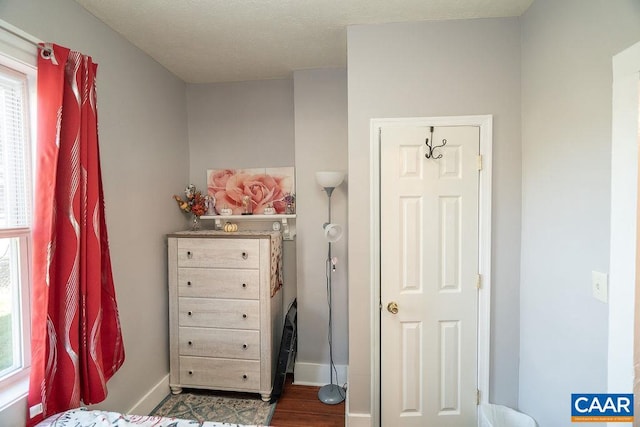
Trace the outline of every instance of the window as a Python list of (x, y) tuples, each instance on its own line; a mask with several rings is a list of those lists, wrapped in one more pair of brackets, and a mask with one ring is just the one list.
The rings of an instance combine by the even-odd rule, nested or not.
[(28, 78), (25, 74), (4, 66), (0, 66), (0, 380), (20, 370), (28, 365), (28, 332), (30, 320), (28, 316), (29, 286), (29, 248), (31, 216), (31, 181), (28, 100)]
[[(21, 42), (17, 45), (4, 34), (0, 34), (0, 406), (25, 392), (30, 361), (30, 256), (32, 213), (32, 197), (33, 187), (31, 135), (36, 135), (33, 130), (35, 113), (35, 47)], [(22, 54), (30, 50), (30, 61), (26, 61)]]

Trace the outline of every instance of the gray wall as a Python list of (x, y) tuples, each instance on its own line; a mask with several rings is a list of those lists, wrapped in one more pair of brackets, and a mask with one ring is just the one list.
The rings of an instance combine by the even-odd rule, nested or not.
[[(295, 154), (298, 192), (297, 205), (298, 219), (297, 255), (298, 265), (298, 351), (296, 367), (296, 381), (329, 383), (329, 356), (327, 336), (328, 328), (328, 312), (324, 261), (327, 256), (327, 244), (324, 238), (322, 226), (327, 220), (327, 195), (316, 182), (315, 172), (327, 170), (347, 171), (347, 74), (345, 69), (300, 70), (294, 73), (295, 125)], [(332, 222), (340, 224), (345, 228), (344, 238), (332, 245), (332, 255), (338, 258), (337, 268), (332, 277), (333, 356), (335, 365), (348, 365), (347, 310), (347, 276), (348, 266), (346, 254), (347, 246), (347, 196), (348, 192), (347, 177), (344, 183), (333, 192), (332, 199)], [(347, 379), (340, 375), (340, 384)]]
[[(170, 196), (184, 186), (188, 176), (188, 157), (185, 84), (71, 0), (3, 0), (0, 4), (0, 15), (4, 20), (41, 39), (57, 43), (92, 56), (98, 64), (97, 85), (101, 158), (107, 218), (115, 285), (124, 337), (126, 357), (125, 364), (108, 384), (109, 396), (101, 407), (122, 411), (130, 409), (144, 394), (165, 377), (168, 371), (168, 340), (165, 233), (179, 229), (183, 219)], [(9, 421), (5, 423), (0, 413), (0, 424), (11, 425)]]
[(591, 296), (591, 270), (609, 272), (609, 243), (611, 150), (612, 56), (640, 40), (640, 3), (633, 0), (599, 1), (563, 0), (536, 0), (522, 19), (522, 112), (523, 176), (521, 285), (520, 408), (535, 417), (541, 427), (570, 425), (568, 404), (571, 392), (607, 392), (607, 343), (608, 307)]
[(208, 84), (187, 84), (187, 99), (190, 157), (190, 181), (205, 189), (207, 169), (228, 167), (233, 168), (294, 166), (294, 129), (293, 84), (292, 80), (267, 80), (230, 83)]
[[(299, 346), (298, 363), (302, 363), (300, 370), (296, 371), (296, 381), (315, 382), (314, 370), (305, 367), (328, 362), (326, 327), (328, 320), (324, 280), (324, 258), (327, 252), (321, 226), (326, 220), (326, 196), (315, 182), (314, 171), (340, 168), (346, 171), (346, 70), (312, 70), (296, 72), (293, 80), (274, 80), (211, 84), (191, 84), (187, 86), (187, 100), (190, 155), (190, 180), (202, 188), (206, 185), (206, 169), (228, 167), (236, 168), (257, 167), (296, 166), (297, 217), (296, 222), (297, 234), (296, 241), (284, 243), (285, 284), (284, 288), (285, 308), (292, 299), (298, 297)], [(337, 364), (347, 365), (346, 306), (346, 239), (333, 246), (340, 261), (340, 267), (334, 277), (334, 323), (334, 358)], [(334, 218), (346, 225), (346, 184), (336, 191), (333, 198)]]
[(371, 314), (370, 297), (369, 216), (362, 212), (370, 206), (369, 189), (369, 122), (370, 118), (444, 116), (494, 114), (493, 167), (493, 267), (491, 336), (491, 401), (517, 407), (518, 398), (520, 234), (521, 201), (520, 86), (520, 35), (518, 18), (357, 26), (348, 28), (349, 166), (349, 308), (350, 341), (349, 394), (351, 413), (370, 413), (370, 322)]
[[(206, 190), (206, 169), (225, 168), (253, 168), (294, 166), (294, 125), (293, 84), (292, 80), (266, 80), (229, 83), (207, 84), (187, 84), (187, 108), (190, 158), (189, 167), (190, 182), (196, 184), (198, 188)], [(296, 241), (285, 241), (283, 245), (284, 277), (283, 295), (285, 310), (296, 295)], [(271, 223), (264, 223), (264, 227), (271, 228)], [(205, 222), (204, 227), (214, 226)]]

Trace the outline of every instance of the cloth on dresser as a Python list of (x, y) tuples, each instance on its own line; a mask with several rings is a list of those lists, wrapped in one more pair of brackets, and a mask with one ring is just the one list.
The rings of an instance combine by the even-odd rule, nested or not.
[(271, 297), (273, 297), (283, 285), (283, 264), (282, 245), (283, 241), (281, 233), (271, 233)]

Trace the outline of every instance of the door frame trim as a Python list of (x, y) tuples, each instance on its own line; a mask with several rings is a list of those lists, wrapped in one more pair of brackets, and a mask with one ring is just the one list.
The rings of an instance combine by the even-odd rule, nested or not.
[(491, 290), (491, 224), (493, 115), (488, 115), (469, 116), (394, 118), (375, 118), (370, 120), (370, 198), (371, 202), (370, 213), (370, 229), (371, 303), (373, 309), (371, 315), (371, 340), (373, 347), (371, 354), (371, 411), (373, 426), (380, 426), (381, 403), (381, 380), (380, 349), (381, 345), (380, 314), (380, 264), (381, 260), (380, 235), (380, 150), (381, 146), (380, 131), (381, 127), (404, 126), (475, 126), (480, 128), (480, 154), (482, 158), (482, 167), (479, 178), (479, 273), (482, 277), (482, 284), (478, 294), (478, 375), (477, 382), (480, 393), (480, 403), (488, 403), (490, 380), (490, 312)]
[(640, 94), (638, 89), (640, 82), (640, 41), (614, 56), (612, 60), (612, 128), (611, 165), (611, 204), (610, 235), (608, 357), (607, 383), (609, 392), (618, 393), (634, 392), (638, 400), (637, 369), (634, 351), (638, 351), (640, 344), (634, 337), (639, 329), (640, 316), (635, 318), (637, 309), (639, 291), (638, 234), (639, 225), (638, 214), (639, 187), (638, 180), (639, 171), (638, 158), (638, 135), (640, 126)]

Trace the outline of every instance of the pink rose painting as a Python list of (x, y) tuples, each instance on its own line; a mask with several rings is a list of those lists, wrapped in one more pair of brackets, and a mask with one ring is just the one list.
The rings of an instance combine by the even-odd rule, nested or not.
[(278, 214), (285, 213), (287, 203), (285, 199), (295, 194), (294, 181), (295, 172), (293, 167), (286, 167), (282, 168), (254, 169), (216, 169), (207, 171), (207, 178), (208, 194), (215, 197), (215, 209), (218, 214), (222, 208), (229, 208), (235, 216), (243, 213), (243, 199), (246, 195), (250, 201), (253, 214), (262, 214), (267, 206), (273, 207)]

